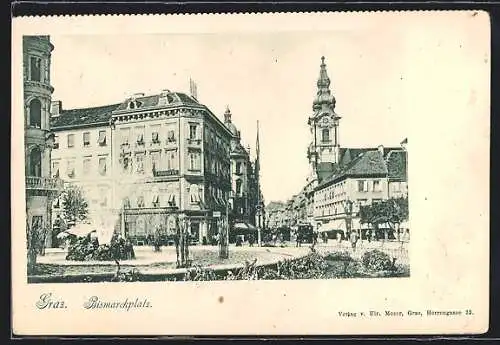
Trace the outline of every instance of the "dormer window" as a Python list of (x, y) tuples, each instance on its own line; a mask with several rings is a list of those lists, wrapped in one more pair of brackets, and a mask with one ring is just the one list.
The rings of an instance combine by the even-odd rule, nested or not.
[(128, 109), (135, 109), (139, 108), (142, 104), (142, 103), (134, 99), (130, 101), (129, 101), (128, 105)]

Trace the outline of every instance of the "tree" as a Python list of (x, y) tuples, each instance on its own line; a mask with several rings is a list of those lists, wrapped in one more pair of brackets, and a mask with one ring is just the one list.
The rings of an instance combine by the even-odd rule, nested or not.
[(73, 222), (82, 221), (88, 218), (88, 204), (84, 196), (84, 194), (81, 188), (75, 185), (71, 185), (64, 190), (62, 197), (62, 201), (63, 215), (67, 222)]
[[(360, 223), (365, 224), (372, 224), (375, 230), (378, 230), (380, 224), (387, 223), (392, 230), (399, 230), (399, 224), (408, 219), (408, 199), (404, 196), (399, 198), (393, 198), (369, 205), (361, 206), (359, 214), (360, 218)], [(387, 240), (388, 234), (386, 230), (383, 237)]]

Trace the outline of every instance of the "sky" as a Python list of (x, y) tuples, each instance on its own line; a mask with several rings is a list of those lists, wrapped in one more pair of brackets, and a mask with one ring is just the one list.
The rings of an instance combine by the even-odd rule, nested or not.
[(55, 47), (52, 54), (51, 81), (55, 89), (52, 99), (62, 101), (63, 109), (70, 109), (118, 103), (134, 93), (156, 94), (163, 89), (189, 93), (189, 77), (197, 83), (198, 99), (222, 120), (226, 105), (231, 109), (233, 122), (241, 131), (243, 144), (255, 152), (257, 120), (260, 124), (261, 185), (266, 202), (288, 199), (302, 189), (309, 171), (306, 149), (311, 139), (307, 119), (312, 113), (312, 103), (316, 93), (321, 59), (324, 55), (332, 91), (337, 101), (336, 112), (341, 116), (339, 134), (340, 145), (344, 147), (374, 147), (379, 145), (396, 146), (408, 135), (408, 126), (405, 120), (408, 106), (405, 94), (405, 74), (411, 66), (405, 36), (397, 26), (382, 26), (371, 30), (305, 31), (273, 33), (210, 34), (90, 35), (69, 36), (51, 35), (51, 41)]

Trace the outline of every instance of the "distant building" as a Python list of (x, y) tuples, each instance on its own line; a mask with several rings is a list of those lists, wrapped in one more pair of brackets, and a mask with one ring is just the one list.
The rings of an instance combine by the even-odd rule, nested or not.
[(50, 41), (49, 36), (23, 36), (23, 81), (24, 101), (25, 177), (27, 222), (31, 228), (39, 231), (43, 229), (46, 235), (45, 240), (46, 246), (50, 246), (52, 242), (51, 224), (52, 226), (51, 207), (52, 201), (59, 195), (63, 188), (62, 182), (57, 175), (53, 175), (51, 171), (51, 154), (54, 143), (54, 136), (51, 131), (49, 112), (53, 90), (50, 80), (51, 53), (54, 48)]
[(331, 176), (325, 179), (316, 187), (314, 199), (316, 224), (320, 231), (340, 231), (345, 235), (348, 230), (348, 226), (359, 232), (368, 229), (368, 225), (360, 224), (359, 214), (360, 206), (378, 202), (391, 198), (407, 196), (406, 161), (407, 154), (401, 147), (385, 148), (381, 146), (378, 148), (348, 149), (341, 148), (340, 153), (342, 158), (335, 171)]
[(232, 115), (228, 106), (224, 115), (224, 125), (228, 128), (232, 135), (230, 148), (231, 168), (232, 190), (233, 194), (232, 201), (231, 221), (234, 223), (248, 223), (255, 226), (255, 218), (256, 208), (258, 201), (258, 197), (256, 192), (257, 184), (254, 166), (250, 157), (250, 148), (245, 149), (241, 142), (241, 136), (240, 132), (232, 121)]
[(339, 139), (339, 126), (341, 117), (335, 112), (336, 100), (330, 90), (330, 80), (328, 76), (324, 56), (321, 60), (319, 77), (317, 81), (317, 91), (312, 108), (312, 115), (308, 118), (308, 122), (311, 138), (307, 153), (310, 169), (309, 174), (301, 191), (290, 199), (284, 209), (284, 222), (293, 227), (300, 223), (308, 223), (321, 231), (340, 231), (345, 234), (348, 218), (351, 229), (361, 231), (363, 227), (359, 222), (359, 206), (386, 199), (407, 196), (407, 153), (406, 149), (407, 139), (402, 142), (400, 147), (385, 148), (381, 146), (377, 148), (342, 148)]

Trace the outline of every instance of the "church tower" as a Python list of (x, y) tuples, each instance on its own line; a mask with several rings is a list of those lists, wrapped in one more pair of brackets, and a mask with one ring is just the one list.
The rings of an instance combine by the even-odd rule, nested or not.
[(311, 138), (311, 142), (308, 149), (308, 157), (311, 169), (311, 178), (316, 178), (320, 180), (325, 176), (331, 174), (339, 160), (339, 148), (338, 129), (339, 121), (341, 117), (335, 113), (335, 109), (336, 101), (330, 90), (330, 80), (328, 76), (324, 57), (321, 58), (320, 73), (317, 83), (317, 94), (312, 107), (313, 112), (312, 116), (308, 118), (308, 124), (310, 128)]

